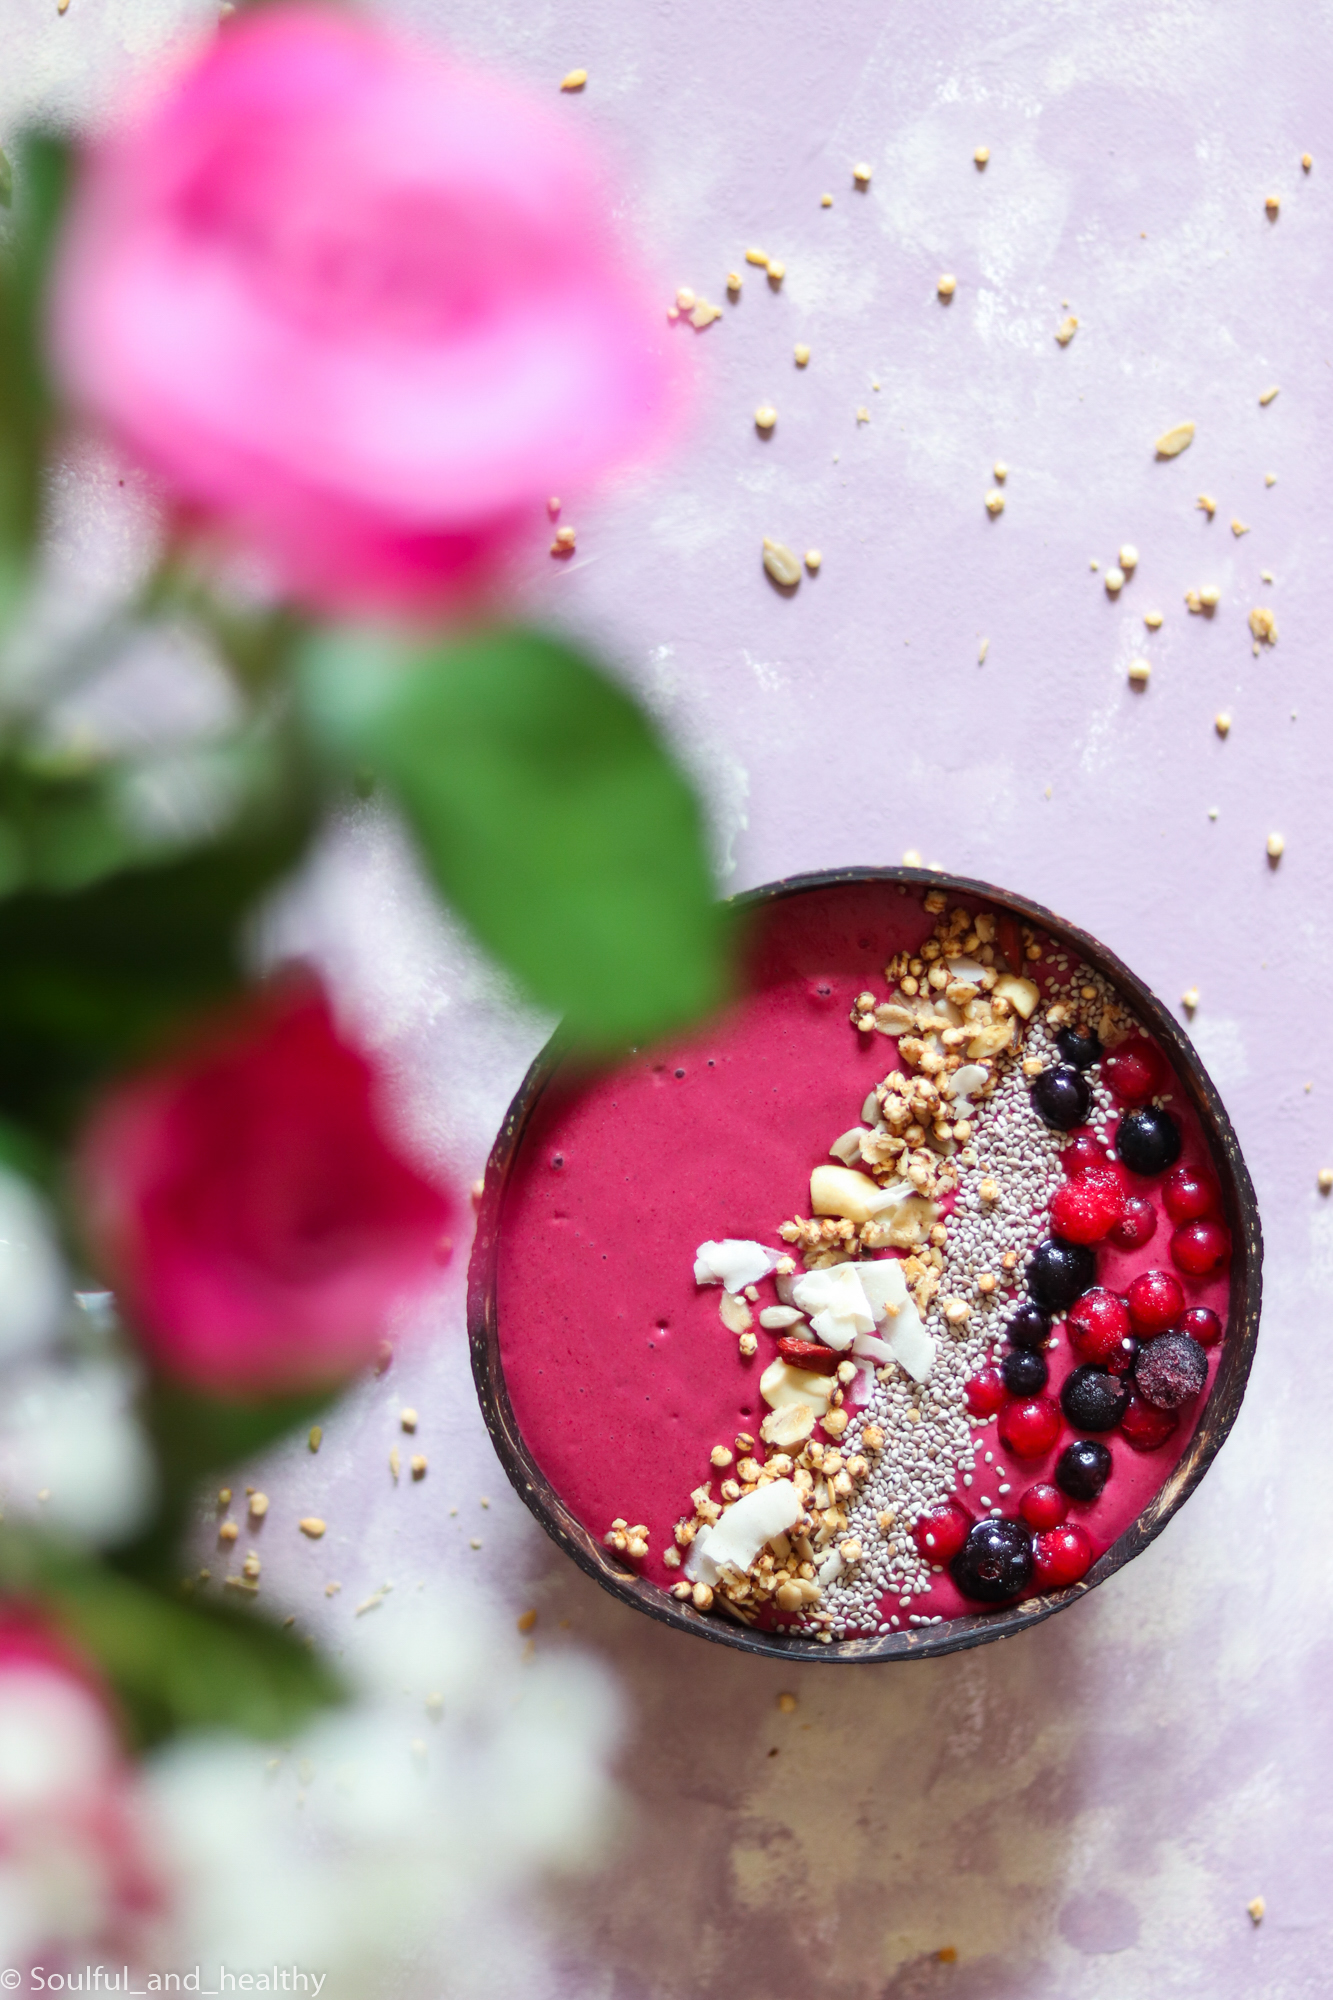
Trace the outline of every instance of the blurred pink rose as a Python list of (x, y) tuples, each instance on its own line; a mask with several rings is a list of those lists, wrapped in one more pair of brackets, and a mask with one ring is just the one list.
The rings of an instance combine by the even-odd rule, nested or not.
[(536, 533), (540, 502), (642, 450), (659, 436), (674, 400), (661, 323), (609, 229), (610, 199), (583, 147), (554, 113), (343, 10), (294, 0), (236, 18), (128, 124), (89, 155), (75, 193), (53, 295), (57, 366), (73, 399), (155, 470), (191, 515), (260, 551), (282, 586), (316, 608), (428, 610), (495, 565), (527, 525)]
[(114, 1719), (95, 1675), (33, 1616), (10, 1608), (0, 1618), (0, 1929), (8, 1962), (51, 1969), (110, 1958), (119, 1963), (147, 1948), (154, 1925), (164, 1912), (164, 1882), (151, 1852), (136, 1773), (122, 1751)]
[(388, 1133), (376, 1107), (376, 1077), (367, 1059), (341, 1039), (323, 994), (305, 985), (286, 987), (254, 1004), (213, 1041), (120, 1087), (96, 1114), (81, 1149), (78, 1183), (90, 1240), (130, 1319), (156, 1363), (168, 1374), (206, 1391), (245, 1397), (332, 1385), (374, 1357), (393, 1303), (421, 1289), (437, 1266), (452, 1203), (412, 1165)]

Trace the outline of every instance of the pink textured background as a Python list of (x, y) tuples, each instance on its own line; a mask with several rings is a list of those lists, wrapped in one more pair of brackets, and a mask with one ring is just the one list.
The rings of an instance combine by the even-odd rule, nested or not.
[[(318, 1461), (296, 1450), (264, 1466), (272, 1519), (317, 1510), (331, 1522), (318, 1551), (269, 1538), (264, 1581), (339, 1647), (355, 1646), (354, 1603), (391, 1577), (401, 1593), (479, 1573), (513, 1608), (538, 1607), (537, 1644), (595, 1643), (617, 1664), (638, 1716), (625, 1771), (632, 1811), (605, 1876), (554, 1897), (550, 1990), (592, 2000), (786, 2000), (832, 1990), (849, 2000), (1195, 2000), (1293, 2000), (1327, 1990), (1333, 1727), (1327, 1502), (1333, 1209), (1314, 1188), (1333, 1147), (1327, 1056), (1330, 681), (1328, 651), (1333, 395), (1333, 21), (1318, 0), (1079, 0), (703, 5), (700, 0), (403, 0), (391, 11), (546, 90), (585, 65), (589, 88), (562, 108), (616, 150), (627, 216), (645, 243), (665, 246), (663, 305), (680, 282), (716, 300), (752, 242), (787, 262), (779, 294), (747, 266), (742, 303), (692, 341), (701, 383), (697, 423), (680, 456), (596, 508), (565, 495), (580, 545), (565, 568), (533, 551), (537, 607), (605, 645), (676, 735), (711, 797), (727, 887), (830, 864), (899, 859), (904, 849), (1033, 895), (1101, 936), (1169, 1000), (1198, 984), (1194, 1034), (1237, 1123), (1264, 1209), (1268, 1314), (1234, 1438), (1178, 1520), (1124, 1576), (1022, 1639), (930, 1665), (792, 1674), (668, 1635), (613, 1604), (552, 1551), (501, 1482), (475, 1409), (461, 1338), (461, 1269), (437, 1310), (438, 1345), (365, 1388), (331, 1423)], [(541, 1033), (461, 940), (430, 920), (390, 831), (368, 815), (335, 838), (287, 916), (288, 935), (316, 944), (399, 1068), (423, 1142), (471, 1179)], [(195, 0), (9, 0), (0, 124), (31, 104), (86, 117)], [(114, 571), (134, 545), (94, 467), (61, 516), (57, 553), (81, 588)], [(763, 534), (823, 549), (823, 572), (781, 599), (758, 566)], [(419, 1406), (430, 1478), (395, 1490), (383, 1467), (401, 1402)], [(1117, 604), (1088, 567), (1129, 539), (1142, 561)], [(1255, 603), (1274, 608), (1280, 644), (1255, 660), (1244, 620)], [(1183, 417), (1199, 426), (1184, 457), (1155, 464), (1153, 439)], [(1182, 593), (1212, 580), (1222, 592), (1214, 619), (1187, 617)], [(1012, 467), (1002, 519), (982, 510), (996, 456)], [(1154, 662), (1151, 689), (1131, 695), (1124, 667), (1140, 651)], [(750, 421), (764, 399), (780, 413), (766, 445)], [(1081, 326), (1066, 350), (1052, 339), (1067, 302)], [(959, 278), (947, 309), (933, 295), (941, 270)], [(1271, 829), (1288, 840), (1279, 869), (1263, 853)], [(849, 169), (864, 157), (875, 179), (857, 195)]]

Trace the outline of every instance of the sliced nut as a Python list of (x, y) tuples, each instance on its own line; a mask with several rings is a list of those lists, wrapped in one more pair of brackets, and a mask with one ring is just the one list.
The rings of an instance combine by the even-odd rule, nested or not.
[(300, 1532), (312, 1540), (321, 1538), (326, 1533), (326, 1523), (319, 1517), (310, 1516), (302, 1518), (298, 1524)]
[(786, 546), (765, 536), (763, 543), (763, 564), (770, 577), (782, 587), (791, 588), (799, 584), (801, 577), (801, 567), (797, 556)]
[(1018, 975), (1005, 974), (997, 980), (993, 989), (994, 996), (1006, 1001), (1025, 1021), (1031, 1019), (1040, 999), (1040, 990), (1032, 980)]
[(1071, 342), (1079, 326), (1079, 322), (1076, 316), (1070, 315), (1061, 321), (1055, 332), (1055, 338), (1058, 344), (1066, 346)]
[(584, 68), (576, 68), (566, 73), (560, 84), (561, 91), (568, 92), (577, 92), (582, 90), (586, 85), (588, 78), (588, 71)]
[(1261, 406), (1266, 407), (1279, 395), (1279, 385), (1273, 385), (1262, 391), (1258, 399)]
[(1160, 458), (1170, 458), (1178, 455), (1192, 443), (1195, 434), (1196, 426), (1191, 420), (1175, 425), (1157, 438), (1155, 447), (1156, 455)]
[(777, 418), (776, 408), (769, 404), (762, 404), (755, 411), (754, 420), (756, 428), (765, 433), (770, 432), (776, 424)]
[(753, 1314), (745, 1299), (738, 1294), (730, 1293), (724, 1290), (719, 1300), (719, 1315), (725, 1327), (733, 1333), (740, 1334), (749, 1330), (753, 1324)]
[(815, 1413), (808, 1405), (794, 1403), (769, 1411), (761, 1426), (761, 1435), (765, 1443), (783, 1450), (790, 1450), (803, 1444), (813, 1432)]

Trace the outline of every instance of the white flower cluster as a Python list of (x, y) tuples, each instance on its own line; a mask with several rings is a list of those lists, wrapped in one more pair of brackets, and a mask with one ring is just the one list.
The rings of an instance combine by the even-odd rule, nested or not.
[(0, 1167), (0, 1508), (8, 1514), (39, 1519), (74, 1539), (90, 1545), (112, 1545), (130, 1536), (146, 1517), (152, 1500), (155, 1474), (150, 1449), (132, 1410), (133, 1374), (107, 1341), (94, 1294), (80, 1314), (46, 1210), (27, 1181)]

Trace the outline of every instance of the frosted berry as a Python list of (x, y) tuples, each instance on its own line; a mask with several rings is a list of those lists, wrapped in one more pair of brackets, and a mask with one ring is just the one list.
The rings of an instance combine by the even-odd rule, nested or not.
[(1082, 1579), (1093, 1562), (1094, 1552), (1090, 1539), (1080, 1526), (1070, 1523), (1035, 1537), (1033, 1552), (1033, 1578), (1040, 1589), (1065, 1587)]
[(1109, 1478), (1112, 1468), (1112, 1456), (1106, 1445), (1094, 1439), (1079, 1439), (1068, 1445), (1056, 1463), (1055, 1480), (1063, 1492), (1076, 1501), (1089, 1502), (1098, 1498)]
[(1184, 1224), (1173, 1232), (1170, 1246), (1172, 1261), (1186, 1274), (1196, 1277), (1207, 1276), (1228, 1262), (1231, 1254), (1230, 1232), (1216, 1218), (1206, 1218)]
[(1202, 1346), (1209, 1347), (1219, 1343), (1223, 1330), (1221, 1320), (1215, 1311), (1205, 1307), (1193, 1307), (1186, 1311), (1181, 1320), (1181, 1329)]
[(1038, 1531), (1049, 1530), (1063, 1523), (1068, 1513), (1068, 1500), (1057, 1487), (1050, 1483), (1040, 1482), (1028, 1488), (1021, 1497), (1019, 1503), (1020, 1512), (1031, 1527)]
[(1114, 1094), (1127, 1104), (1140, 1104), (1152, 1096), (1162, 1075), (1162, 1063), (1155, 1049), (1149, 1043), (1140, 1040), (1123, 1044), (1105, 1058), (1101, 1073)]
[(1107, 1149), (1099, 1142), (1091, 1131), (1086, 1130), (1072, 1133), (1060, 1156), (1060, 1164), (1063, 1171), (1068, 1177), (1074, 1177), (1094, 1167), (1105, 1167), (1107, 1163)]
[(1067, 1131), (1085, 1123), (1092, 1108), (1091, 1089), (1081, 1071), (1064, 1063), (1043, 1071), (1035, 1078), (1031, 1086), (1032, 1102), (1039, 1116), (1048, 1127), (1060, 1131)]
[(1124, 1375), (1132, 1370), (1140, 1345), (1139, 1339), (1132, 1334), (1127, 1334), (1114, 1350), (1106, 1356), (1102, 1364), (1112, 1375)]
[(950, 1567), (953, 1580), (961, 1594), (978, 1602), (1000, 1604), (1015, 1598), (1030, 1582), (1033, 1566), (1032, 1533), (1025, 1523), (1011, 1519), (990, 1519), (976, 1522)]
[(1080, 1430), (1101, 1433), (1113, 1429), (1122, 1415), (1130, 1394), (1128, 1385), (1115, 1375), (1093, 1364), (1084, 1364), (1071, 1372), (1062, 1387), (1060, 1401), (1064, 1413), (1073, 1427)]
[(1185, 1296), (1179, 1281), (1170, 1273), (1158, 1270), (1150, 1270), (1139, 1274), (1130, 1284), (1126, 1296), (1132, 1327), (1142, 1336), (1160, 1334), (1177, 1325), (1185, 1307)]
[(1025, 1273), (1029, 1294), (1039, 1307), (1050, 1312), (1062, 1312), (1094, 1282), (1096, 1267), (1093, 1253), (1087, 1246), (1067, 1242), (1052, 1236), (1037, 1244)]
[(969, 1412), (976, 1416), (990, 1416), (1003, 1406), (1007, 1398), (1007, 1392), (1003, 1376), (998, 1367), (987, 1366), (965, 1384), (964, 1393)]
[(1121, 1434), (1136, 1451), (1148, 1452), (1156, 1449), (1172, 1436), (1179, 1424), (1178, 1411), (1159, 1409), (1136, 1394), (1131, 1395), (1120, 1422)]
[(1170, 1112), (1161, 1108), (1150, 1106), (1129, 1113), (1121, 1119), (1116, 1136), (1116, 1149), (1123, 1163), (1138, 1175), (1151, 1176), (1161, 1174), (1178, 1159), (1182, 1144), (1179, 1126)]
[(1208, 1365), (1206, 1351), (1182, 1331), (1163, 1334), (1145, 1343), (1137, 1356), (1134, 1373), (1136, 1386), (1141, 1396), (1159, 1409), (1174, 1410), (1200, 1393), (1207, 1381)]
[(1089, 1068), (1099, 1060), (1103, 1052), (1101, 1041), (1094, 1032), (1066, 1026), (1056, 1034), (1056, 1043), (1065, 1062), (1079, 1071)]
[(1157, 1212), (1151, 1201), (1140, 1195), (1130, 1195), (1125, 1197), (1120, 1218), (1110, 1231), (1108, 1240), (1116, 1247), (1123, 1250), (1131, 1250), (1143, 1247), (1150, 1241), (1157, 1228)]
[(1212, 1178), (1200, 1169), (1184, 1164), (1177, 1164), (1167, 1176), (1162, 1186), (1162, 1199), (1167, 1212), (1173, 1223), (1181, 1224), (1193, 1221), (1215, 1212), (1218, 1206), (1218, 1189)]
[(1006, 1450), (1019, 1459), (1039, 1458), (1055, 1444), (1063, 1427), (1059, 1404), (1047, 1397), (1035, 1397), (1026, 1400), (1009, 1402), (1001, 1413), (997, 1427), (999, 1436)]
[(1049, 1379), (1049, 1366), (1043, 1352), (1017, 1348), (1010, 1351), (1004, 1358), (1001, 1369), (1006, 1386), (1012, 1394), (1022, 1397), (1037, 1395), (1045, 1388)]
[(1014, 1348), (1037, 1349), (1044, 1347), (1050, 1336), (1051, 1324), (1049, 1316), (1032, 1302), (1023, 1302), (1016, 1307), (1005, 1326), (1005, 1335)]
[(1118, 1221), (1124, 1205), (1124, 1197), (1118, 1176), (1104, 1164), (1089, 1170), (1057, 1187), (1050, 1200), (1049, 1211), (1052, 1228), (1061, 1239), (1080, 1244), (1089, 1244), (1103, 1240)]
[(1066, 1323), (1071, 1344), (1083, 1361), (1104, 1364), (1121, 1349), (1122, 1343), (1130, 1333), (1130, 1315), (1124, 1300), (1103, 1287), (1094, 1287), (1082, 1295), (1069, 1310)]
[(926, 1561), (942, 1565), (950, 1562), (962, 1547), (973, 1524), (972, 1518), (957, 1500), (950, 1499), (917, 1518), (912, 1531), (917, 1549)]

